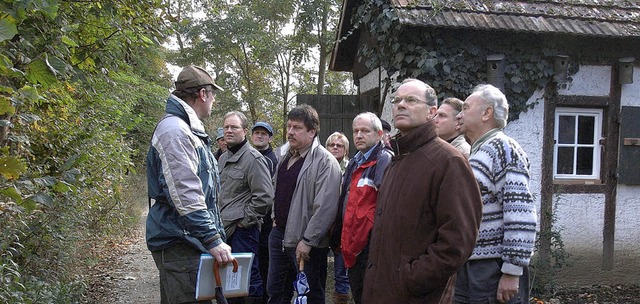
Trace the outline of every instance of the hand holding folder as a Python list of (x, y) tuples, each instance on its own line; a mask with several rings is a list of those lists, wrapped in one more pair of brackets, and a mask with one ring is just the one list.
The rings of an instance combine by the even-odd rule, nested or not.
[[(251, 273), (251, 267), (254, 257), (254, 253), (232, 253), (233, 262), (221, 267), (210, 254), (201, 254), (196, 287), (196, 300), (208, 300), (216, 298), (219, 301), (216, 297), (219, 293), (222, 298), (226, 297), (231, 298), (248, 296), (249, 280)], [(215, 271), (216, 267), (218, 271)]]

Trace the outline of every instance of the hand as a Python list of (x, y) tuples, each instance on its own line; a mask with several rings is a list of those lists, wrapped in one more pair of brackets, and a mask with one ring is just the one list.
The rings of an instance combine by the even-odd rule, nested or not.
[(514, 297), (518, 294), (519, 284), (520, 277), (512, 275), (507, 274), (503, 274), (499, 282), (497, 293), (497, 299), (500, 303), (504, 303), (508, 301)]
[(221, 244), (217, 246), (210, 249), (209, 252), (222, 266), (226, 265), (227, 263), (232, 261), (233, 259), (232, 255), (231, 254), (231, 247), (227, 244), (223, 242)]
[(305, 242), (301, 240), (298, 244), (296, 248), (296, 258), (299, 262), (302, 258), (303, 260), (307, 260), (311, 259), (309, 254), (311, 250), (311, 246), (306, 244)]

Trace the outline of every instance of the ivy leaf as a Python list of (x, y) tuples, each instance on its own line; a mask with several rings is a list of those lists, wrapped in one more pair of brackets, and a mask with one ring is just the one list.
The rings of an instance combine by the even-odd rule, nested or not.
[(14, 185), (1, 190), (0, 193), (1, 194), (5, 196), (9, 197), (19, 204), (22, 202), (22, 196), (19, 189)]
[(13, 105), (11, 103), (10, 98), (4, 97), (5, 96), (0, 96), (0, 115), (9, 114), (13, 115), (14, 113), (15, 115), (15, 109)]
[(404, 57), (404, 53), (400, 52), (396, 54), (395, 59), (396, 62), (401, 62)]
[(45, 193), (38, 193), (28, 197), (24, 202), (28, 204), (27, 205), (23, 206), (29, 210), (27, 211), (31, 211), (34, 210), (36, 206), (32, 204), (27, 203), (33, 202), (50, 207), (54, 206), (53, 205), (53, 198), (49, 195)]
[(65, 73), (66, 69), (66, 63), (62, 60), (56, 57), (51, 57), (50, 59), (47, 55), (46, 61), (47, 65), (52, 72), (56, 75), (62, 75)]
[(8, 157), (0, 157), (0, 174), (6, 178), (10, 179), (19, 177), (21, 173), (25, 172), (26, 168), (24, 164), (17, 158), (10, 156)]
[(42, 60), (36, 60), (32, 62), (27, 66), (27, 73), (26, 78), (32, 83), (40, 83), (46, 88), (55, 83), (57, 80), (53, 72), (49, 68), (46, 62)]
[(57, 179), (53, 177), (49, 176), (46, 176), (42, 177), (34, 179), (34, 181), (38, 184), (43, 186), (50, 187), (54, 185), (57, 181)]
[(78, 45), (75, 41), (68, 37), (69, 36), (64, 35), (61, 39), (63, 43), (67, 45), (68, 46), (73, 47), (77, 47)]
[(71, 189), (71, 188), (67, 183), (63, 182), (58, 182), (52, 187), (54, 191), (58, 192), (59, 193), (65, 193), (70, 191)]
[(405, 62), (410, 63), (414, 60), (415, 56), (411, 55), (409, 55), (404, 58)]
[(443, 65), (443, 70), (445, 73), (446, 74), (450, 74), (451, 72), (451, 67), (448, 65)]
[(11, 39), (18, 33), (16, 25), (8, 20), (9, 19), (5, 18), (1, 20), (0, 21), (0, 42), (10, 39)]

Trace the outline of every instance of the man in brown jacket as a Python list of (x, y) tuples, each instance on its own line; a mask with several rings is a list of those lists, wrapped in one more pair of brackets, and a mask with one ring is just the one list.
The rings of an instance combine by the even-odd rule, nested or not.
[(481, 220), (482, 206), (479, 190), (472, 171), (465, 157), (458, 151), (437, 136), (433, 119), (436, 109), (437, 99), (435, 91), (424, 82), (414, 79), (406, 79), (398, 89), (392, 102), (394, 123), (400, 134), (392, 140), (391, 145), (396, 155), (388, 167), (379, 191), (370, 246), (370, 255), (364, 280), (363, 303), (452, 303), (456, 272), (466, 261), (473, 251)]

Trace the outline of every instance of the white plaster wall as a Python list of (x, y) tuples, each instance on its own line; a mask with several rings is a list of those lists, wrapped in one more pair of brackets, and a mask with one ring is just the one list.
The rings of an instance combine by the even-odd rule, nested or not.
[(635, 252), (636, 256), (640, 257), (640, 220), (638, 219), (640, 216), (640, 186), (624, 185), (619, 185), (617, 189), (616, 206), (615, 240), (614, 245), (616, 250)]
[(605, 198), (604, 194), (555, 194), (553, 197), (553, 205), (555, 217), (554, 228), (559, 231), (566, 247), (572, 251), (580, 251), (580, 249), (593, 249), (602, 250), (603, 238), (604, 214)]
[(570, 76), (571, 80), (560, 86), (558, 91), (560, 95), (600, 96), (609, 96), (610, 91), (611, 66), (580, 66), (579, 71), (575, 74)]
[(635, 66), (633, 74), (633, 83), (629, 84), (623, 84), (621, 92), (621, 106), (640, 106), (640, 68)]
[(509, 136), (515, 139), (521, 146), (527, 154), (530, 162), (530, 189), (537, 207), (538, 213), (538, 222), (540, 218), (540, 202), (542, 167), (542, 156), (543, 140), (545, 129), (543, 124), (544, 120), (544, 109), (543, 90), (539, 90), (534, 93), (527, 103), (532, 104), (536, 103), (533, 108), (519, 115), (519, 119), (508, 123), (504, 131)]
[(373, 89), (377, 89), (379, 85), (380, 81), (380, 68), (376, 68), (371, 71), (366, 75), (359, 79), (359, 89), (361, 94), (365, 93)]

